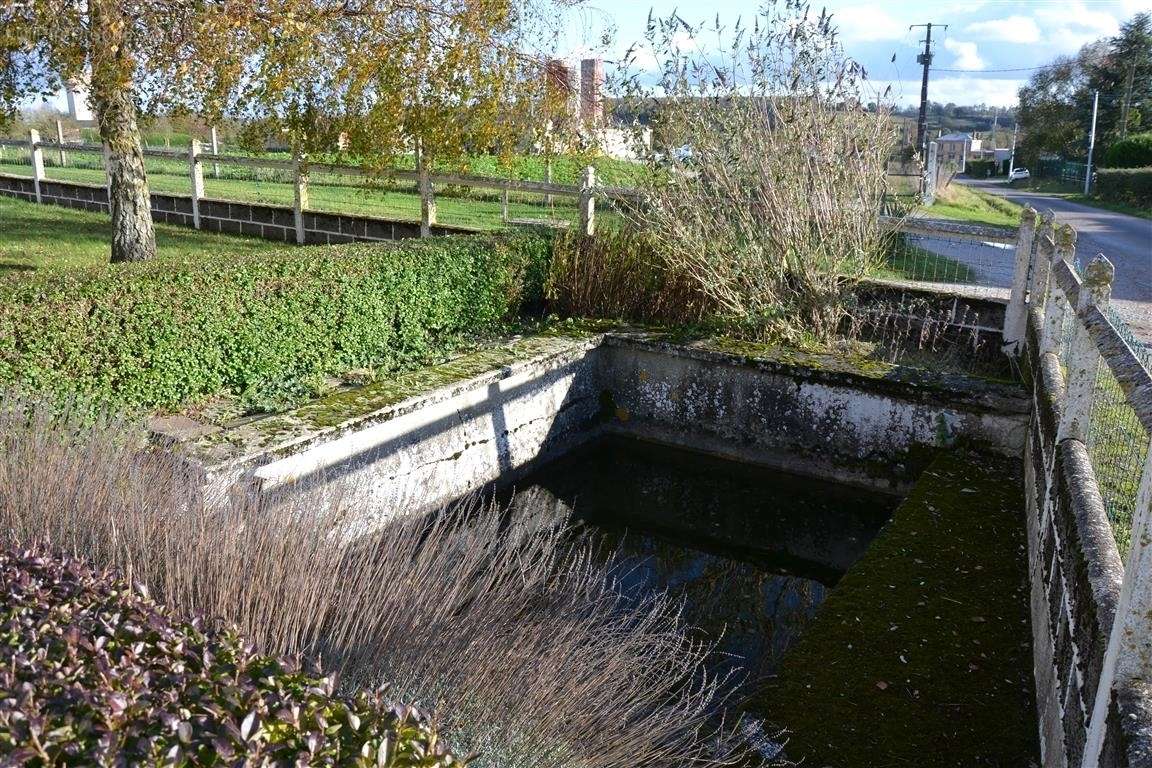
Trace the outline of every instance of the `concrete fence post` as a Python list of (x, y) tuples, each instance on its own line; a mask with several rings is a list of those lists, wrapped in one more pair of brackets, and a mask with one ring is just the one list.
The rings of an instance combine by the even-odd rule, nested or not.
[(39, 131), (32, 129), (29, 132), (29, 142), (31, 163), (32, 167), (36, 202), (41, 204), (42, 200), (42, 191), (41, 186), (45, 178), (42, 150), (39, 145), (40, 139)]
[(1027, 308), (1026, 303), (1030, 268), (1033, 255), (1036, 226), (1036, 211), (1027, 206), (1022, 213), (1015, 250), (1015, 266), (1010, 300), (1006, 309), (1002, 336), (1005, 350), (1008, 354), (1018, 355), (1026, 332), (1027, 322)]
[(193, 138), (190, 145), (189, 158), (193, 226), (196, 230), (201, 228), (200, 201), (204, 194), (204, 187), (203, 168), (199, 157), (202, 151), (200, 140)]
[(1041, 215), (1034, 237), (1035, 244), (1028, 272), (1026, 299), (1028, 312), (1034, 307), (1043, 307), (1046, 299), (1050, 272), (1055, 251), (1055, 238), (1054, 213), (1049, 211)]
[[(1101, 352), (1078, 317), (1073, 326), (1073, 331), (1065, 358), (1067, 369), (1066, 402), (1057, 434), (1058, 442), (1071, 437), (1087, 443), (1088, 426)], [(1076, 308), (1077, 316), (1081, 316), (1093, 306), (1105, 311), (1109, 302), (1115, 270), (1110, 261), (1101, 254), (1091, 261), (1085, 271)]]
[(1132, 685), (1145, 685), (1152, 677), (1152, 443), (1147, 449), (1133, 516), (1129, 551), (1124, 576), (1088, 726), (1084, 753), (1083, 768), (1098, 768), (1107, 729), (1107, 717), (1114, 690)]
[(579, 224), (581, 236), (592, 237), (595, 233), (595, 188), (596, 180), (595, 169), (591, 166), (587, 166), (584, 171), (579, 200)]
[(296, 242), (302, 246), (305, 242), (305, 234), (304, 215), (309, 206), (308, 189), (308, 174), (304, 157), (297, 147), (293, 152), (293, 181), (294, 189), (293, 208)]
[(930, 206), (934, 204), (938, 177), (938, 142), (929, 142), (925, 162), (922, 196), (921, 202), (925, 206)]
[(504, 186), (502, 191), (501, 204), (502, 221), (507, 223), (509, 219), (509, 190), (508, 186)]
[[(216, 127), (210, 127), (210, 140), (211, 152), (214, 156), (219, 155), (219, 150), (218, 133)], [(212, 172), (213, 178), (219, 178), (220, 176), (219, 162), (213, 161), (212, 166)]]
[(1056, 247), (1052, 252), (1047, 295), (1043, 311), (1044, 320), (1040, 343), (1040, 353), (1058, 353), (1062, 338), (1064, 322), (1068, 309), (1068, 299), (1050, 275), (1060, 261), (1071, 266), (1075, 253), (1077, 234), (1075, 229), (1068, 225), (1058, 226), (1055, 233)]
[(63, 146), (64, 144), (64, 134), (61, 120), (55, 120), (56, 132), (56, 140), (59, 147), (59, 163), (61, 167), (66, 167), (67, 163), (67, 156)]

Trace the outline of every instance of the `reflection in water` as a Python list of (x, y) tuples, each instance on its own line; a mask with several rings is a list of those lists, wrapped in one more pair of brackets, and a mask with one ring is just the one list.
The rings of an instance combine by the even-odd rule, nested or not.
[(665, 590), (684, 599), (686, 620), (720, 645), (723, 667), (743, 670), (752, 680), (771, 673), (814, 615), (826, 592), (860, 556), (892, 512), (897, 500), (890, 496), (724, 460), (693, 452), (620, 438), (607, 437), (538, 470), (519, 483), (513, 504), (513, 529), (548, 527), (569, 517), (591, 527), (603, 541), (605, 553), (619, 551), (622, 582), (643, 591)]

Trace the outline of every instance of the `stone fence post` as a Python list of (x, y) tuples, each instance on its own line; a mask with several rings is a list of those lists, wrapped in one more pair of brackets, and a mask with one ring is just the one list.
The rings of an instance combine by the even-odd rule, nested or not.
[(1015, 250), (1015, 266), (1010, 300), (1005, 313), (1003, 333), (1003, 342), (1006, 353), (1018, 355), (1027, 329), (1027, 295), (1036, 229), (1036, 211), (1030, 207), (1026, 207), (1022, 213)]
[(202, 151), (200, 140), (193, 138), (190, 145), (189, 156), (189, 162), (193, 226), (196, 230), (201, 228), (200, 207), (200, 201), (204, 194), (204, 186), (203, 169), (199, 157)]
[[(1087, 444), (1088, 425), (1100, 359), (1100, 350), (1079, 317), (1073, 324), (1073, 330), (1065, 357), (1067, 368), (1067, 385), (1065, 406), (1057, 433), (1058, 442), (1071, 437)], [(1086, 310), (1094, 306), (1103, 312), (1107, 310), (1115, 270), (1110, 261), (1100, 253), (1090, 262), (1083, 277), (1076, 314), (1083, 315)]]
[(579, 198), (579, 230), (581, 235), (587, 237), (595, 236), (595, 188), (596, 180), (595, 169), (591, 166), (585, 167)]
[(1060, 261), (1071, 266), (1075, 254), (1077, 234), (1075, 229), (1066, 224), (1057, 227), (1055, 234), (1056, 246), (1051, 255), (1047, 293), (1043, 312), (1044, 322), (1042, 328), (1040, 343), (1040, 353), (1058, 353), (1062, 338), (1064, 322), (1068, 309), (1068, 300), (1051, 275)]
[(32, 129), (29, 132), (29, 140), (30, 156), (33, 173), (34, 186), (36, 202), (41, 204), (42, 200), (42, 192), (41, 185), (45, 178), (42, 149), (38, 145), (40, 141), (40, 136), (38, 130)]

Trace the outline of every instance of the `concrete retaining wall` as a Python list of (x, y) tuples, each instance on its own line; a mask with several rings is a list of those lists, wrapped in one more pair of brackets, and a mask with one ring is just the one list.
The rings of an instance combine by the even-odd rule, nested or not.
[(218, 488), (246, 478), (264, 492), (288, 483), (349, 479), (384, 509), (419, 509), (444, 503), (492, 482), (509, 483), (541, 461), (548, 460), (606, 431), (708, 451), (723, 456), (882, 489), (903, 490), (937, 449), (966, 441), (1019, 456), (1026, 430), (1027, 402), (1005, 390), (992, 396), (959, 379), (914, 380), (823, 369), (657, 342), (641, 337), (611, 335), (580, 340), (558, 339), (548, 351), (382, 408), (370, 408), (327, 426), (310, 425), (306, 413), (324, 413), (324, 401), (275, 418), (270, 429), (251, 424), (206, 439), (212, 446), (227, 446), (230, 453), (206, 462)]
[[(296, 243), (295, 219), (292, 208), (248, 203), (223, 201), (204, 198), (200, 200), (201, 229), (207, 231), (250, 236), (288, 243)], [(419, 237), (419, 224), (360, 216), (308, 212), (304, 214), (305, 244), (337, 244), (358, 241), (376, 241)], [(41, 181), (41, 200), (45, 203), (84, 210), (107, 213), (109, 209), (107, 190), (104, 186), (55, 181)], [(151, 192), (151, 216), (155, 221), (192, 228), (192, 197)], [(30, 178), (0, 174), (0, 194), (36, 202), (35, 182)], [(438, 225), (432, 228), (432, 235), (469, 234), (474, 230)]]

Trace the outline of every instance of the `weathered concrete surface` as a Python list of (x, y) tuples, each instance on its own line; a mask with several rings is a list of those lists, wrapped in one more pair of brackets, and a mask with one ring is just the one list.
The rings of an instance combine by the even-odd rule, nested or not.
[(906, 488), (931, 458), (932, 449), (968, 444), (1019, 457), (1025, 441), (1028, 405), (1016, 387), (839, 358), (789, 353), (774, 357), (738, 355), (701, 345), (691, 347), (612, 335), (605, 341), (613, 414), (611, 429), (655, 440), (702, 449), (740, 460), (769, 464), (790, 471), (879, 487)]
[(265, 492), (292, 483), (343, 481), (370, 495), (373, 507), (417, 509), (438, 505), (495, 481), (510, 482), (533, 463), (557, 456), (607, 429), (807, 474), (888, 489), (904, 489), (937, 449), (968, 443), (1010, 454), (1022, 450), (1028, 403), (1014, 387), (952, 375), (925, 373), (871, 361), (761, 347), (689, 346), (653, 340), (648, 334), (617, 334), (525, 339), (404, 377), (329, 396), (292, 411), (203, 436), (196, 444), (214, 488), (221, 490), (243, 479)]

